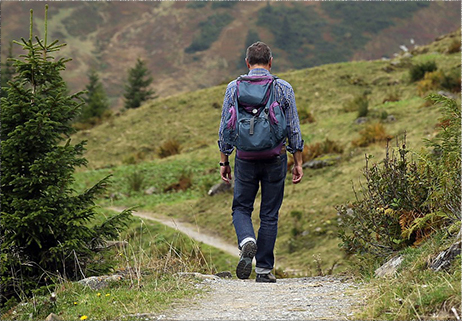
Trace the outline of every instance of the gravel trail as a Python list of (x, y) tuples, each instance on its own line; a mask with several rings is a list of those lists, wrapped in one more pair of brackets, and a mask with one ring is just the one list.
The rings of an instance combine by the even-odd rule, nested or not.
[(208, 279), (197, 285), (207, 290), (205, 296), (184, 302), (176, 303), (169, 312), (156, 316), (150, 316), (149, 320), (350, 320), (353, 316), (353, 310), (360, 304), (362, 295), (358, 285), (337, 277), (309, 277), (305, 278), (298, 278), (278, 279), (276, 284), (267, 284), (257, 283), (253, 280), (223, 279)]
[[(196, 286), (204, 290), (205, 294), (175, 303), (169, 310), (160, 315), (153, 314), (131, 315), (139, 320), (351, 320), (353, 316), (353, 311), (361, 305), (364, 294), (359, 285), (345, 278), (332, 276), (324, 277), (311, 277), (278, 279), (275, 284), (256, 283), (254, 279), (244, 280), (219, 278), (215, 276), (204, 276), (204, 280)], [(179, 230), (196, 240), (216, 247), (235, 256), (239, 254), (236, 246), (231, 245), (216, 237), (205, 234), (197, 226), (177, 221), (169, 217), (164, 217), (147, 211), (134, 211), (133, 215), (143, 218), (153, 220)], [(123, 208), (111, 207), (110, 209), (121, 212)]]
[[(171, 217), (167, 217), (151, 212), (134, 210), (132, 214), (141, 218), (152, 220), (178, 230), (185, 234), (189, 237), (195, 240), (215, 247), (227, 253), (237, 257), (239, 256), (239, 251), (236, 245), (231, 245), (225, 242), (221, 239), (217, 237), (208, 234), (201, 230), (199, 226), (179, 221)], [(116, 207), (108, 207), (108, 209), (118, 212), (122, 211), (126, 208)]]

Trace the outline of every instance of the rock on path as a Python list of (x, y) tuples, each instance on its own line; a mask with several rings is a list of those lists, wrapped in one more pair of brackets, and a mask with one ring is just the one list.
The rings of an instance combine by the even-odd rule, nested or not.
[(361, 294), (356, 284), (336, 277), (308, 277), (306, 278), (298, 278), (278, 279), (276, 284), (257, 283), (253, 280), (222, 279), (214, 280), (205, 280), (197, 286), (207, 290), (206, 294), (201, 298), (175, 304), (172, 309), (161, 315), (150, 315), (146, 320), (347, 320), (353, 316), (352, 310), (361, 300)]

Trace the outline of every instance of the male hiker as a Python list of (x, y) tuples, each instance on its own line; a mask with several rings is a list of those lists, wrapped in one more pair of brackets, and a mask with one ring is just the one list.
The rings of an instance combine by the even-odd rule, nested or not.
[[(286, 150), (293, 154), (295, 163), (293, 168), (292, 182), (297, 185), (303, 177), (302, 162), (302, 153), (304, 144), (301, 134), (293, 89), (289, 83), (270, 74), (273, 58), (270, 48), (264, 42), (256, 42), (247, 48), (246, 63), (249, 73), (228, 84), (224, 98), (218, 145), (221, 153), (220, 172), (222, 180), (229, 183), (232, 178), (229, 156), (236, 148), (234, 197), (232, 207), (232, 216), (241, 255), (236, 270), (237, 278), (248, 279), (252, 270), (252, 259), (256, 257), (256, 282), (276, 282), (276, 278), (271, 272), (274, 266), (274, 249), (277, 233), (278, 215), (284, 195), (284, 183), (287, 170), (287, 159)], [(255, 197), (261, 183), (260, 226), (256, 238), (251, 219)]]

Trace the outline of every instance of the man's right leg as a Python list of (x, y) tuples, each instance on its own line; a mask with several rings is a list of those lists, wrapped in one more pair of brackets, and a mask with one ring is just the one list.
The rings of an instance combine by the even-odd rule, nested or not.
[(236, 157), (234, 174), (235, 178), (234, 195), (232, 210), (233, 220), (238, 242), (239, 249), (241, 249), (241, 256), (236, 269), (236, 276), (241, 279), (246, 279), (250, 276), (252, 268), (252, 261), (257, 249), (256, 244), (256, 239), (251, 217), (254, 206), (255, 199), (259, 186), (259, 181), (256, 175), (256, 164), (252, 162), (241, 160)]

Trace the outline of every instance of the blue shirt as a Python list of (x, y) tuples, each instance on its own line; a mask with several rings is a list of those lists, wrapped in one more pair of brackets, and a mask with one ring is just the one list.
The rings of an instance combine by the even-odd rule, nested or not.
[[(303, 151), (304, 141), (302, 140), (298, 116), (293, 88), (288, 82), (281, 79), (276, 79), (275, 94), (276, 92), (276, 99), (281, 105), (286, 117), (287, 123), (288, 143), (287, 150), (292, 154), (298, 151)], [(225, 143), (223, 139), (223, 131), (226, 125), (225, 122), (229, 113), (230, 108), (234, 101), (234, 96), (236, 89), (236, 79), (228, 84), (225, 94), (222, 111), (221, 121), (219, 129), (219, 139), (218, 143), (220, 151), (229, 156), (234, 151), (234, 146)], [(269, 71), (263, 68), (251, 69), (248, 75), (255, 76), (270, 75)]]

